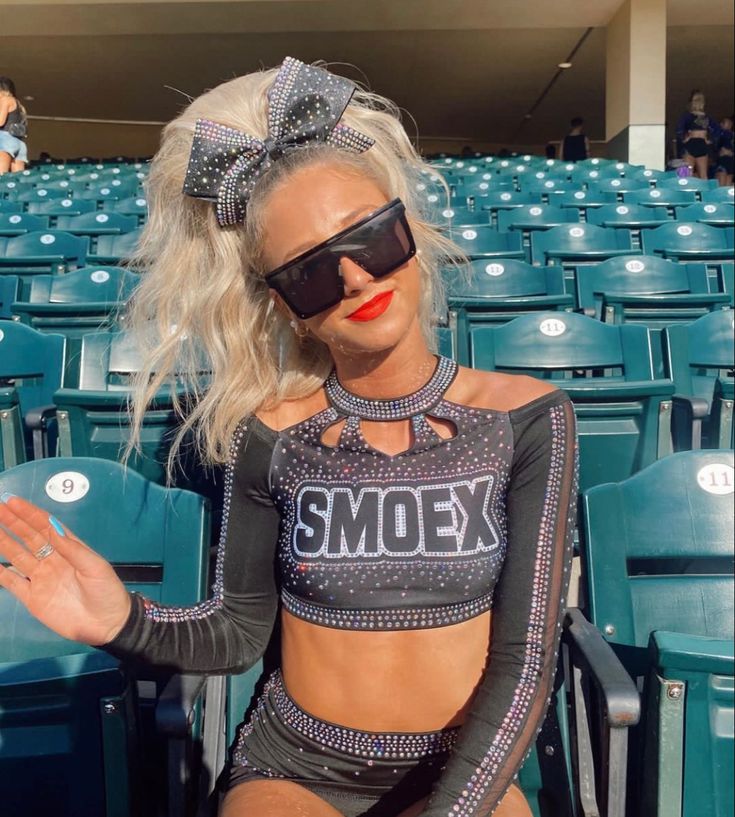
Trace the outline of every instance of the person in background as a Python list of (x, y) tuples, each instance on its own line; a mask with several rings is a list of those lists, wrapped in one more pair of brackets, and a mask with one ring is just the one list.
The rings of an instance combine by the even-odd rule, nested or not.
[(723, 118), (720, 122), (720, 132), (716, 144), (717, 151), (716, 168), (715, 174), (720, 186), (729, 186), (733, 184), (734, 172), (733, 126), (735, 115)]
[(28, 160), (27, 151), (25, 140), (27, 133), (27, 121), (26, 110), (17, 98), (15, 86), (10, 77), (0, 76), (0, 174), (21, 171), (25, 168)]
[(552, 160), (556, 159), (557, 151), (556, 146), (551, 142), (546, 145), (545, 150), (545, 155), (547, 159), (552, 159)]
[(685, 160), (692, 170), (693, 175), (702, 179), (708, 179), (709, 156), (711, 145), (718, 139), (720, 128), (718, 123), (708, 116), (705, 111), (706, 98), (702, 91), (695, 89), (691, 93), (687, 111), (680, 118), (676, 129), (677, 137), (677, 142), (681, 147), (681, 157)]
[(584, 160), (588, 158), (590, 153), (589, 140), (584, 131), (584, 119), (580, 117), (574, 117), (570, 122), (570, 129), (567, 135), (563, 138), (561, 148), (561, 157), (564, 162), (575, 162)]

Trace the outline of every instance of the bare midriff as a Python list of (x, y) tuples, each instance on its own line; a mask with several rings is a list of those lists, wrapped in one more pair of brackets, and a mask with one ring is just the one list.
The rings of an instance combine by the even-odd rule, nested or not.
[(290, 696), (303, 710), (320, 719), (361, 731), (400, 732), (428, 732), (461, 725), (464, 721), (486, 666), (491, 635), (491, 615), (489, 611), (461, 623), (445, 627), (406, 631), (366, 632), (328, 628), (304, 621), (283, 610), (282, 617), (282, 668), (285, 686)]

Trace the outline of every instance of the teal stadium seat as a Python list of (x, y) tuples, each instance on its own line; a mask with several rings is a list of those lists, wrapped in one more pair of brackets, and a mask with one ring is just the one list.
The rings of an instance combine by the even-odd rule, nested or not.
[(673, 404), (672, 430), (675, 449), (680, 450), (695, 448), (733, 448), (733, 372), (735, 365), (735, 337), (733, 331), (733, 309), (715, 311), (689, 324), (666, 327), (663, 333), (664, 372), (674, 381), (676, 393)]
[(489, 225), (477, 225), (452, 230), (449, 235), (452, 240), (470, 260), (485, 258), (516, 258), (523, 259), (525, 254), (522, 244), (522, 236), (518, 233), (500, 233)]
[(479, 369), (529, 375), (549, 380), (568, 393), (575, 406), (580, 443), (580, 490), (600, 483), (623, 479), (671, 451), (670, 424), (671, 402), (674, 386), (670, 380), (655, 379), (648, 331), (644, 326), (632, 324), (608, 325), (589, 317), (573, 313), (544, 312), (522, 316), (506, 324), (474, 326), (470, 331), (471, 366)]
[(499, 212), (497, 222), (500, 231), (518, 230), (525, 234), (538, 230), (543, 230), (571, 223), (579, 223), (579, 214), (570, 208), (563, 208), (552, 205), (532, 204)]
[(12, 305), (16, 301), (19, 294), (19, 282), (17, 276), (7, 275), (0, 275), (0, 320), (9, 320), (13, 318)]
[(678, 177), (670, 174), (657, 182), (657, 188), (662, 189), (676, 189), (699, 192), (714, 189), (719, 185), (716, 179), (701, 179), (693, 176), (685, 177)]
[(733, 227), (714, 227), (696, 222), (671, 222), (654, 229), (644, 231), (641, 236), (642, 249), (645, 254), (658, 254), (673, 260), (716, 261), (730, 261), (733, 256)]
[(701, 201), (705, 203), (735, 203), (735, 190), (734, 186), (724, 187), (725, 186), (707, 190), (701, 192)]
[(668, 175), (666, 171), (647, 169), (638, 170), (630, 174), (626, 174), (626, 177), (629, 177), (639, 181), (644, 181), (649, 184), (657, 184), (660, 179), (665, 179)]
[(596, 486), (584, 495), (585, 556), (590, 617), (623, 661), (632, 677), (643, 679), (645, 714), (632, 759), (638, 785), (631, 799), (636, 808), (630, 817), (730, 817), (733, 806), (733, 452), (717, 450), (679, 453), (666, 457), (621, 483)]
[[(150, 675), (138, 668), (136, 677), (146, 681), (144, 690), (110, 655), (58, 636), (35, 620), (5, 589), (0, 589), (0, 621), (13, 623), (0, 629), (0, 777), (6, 784), (3, 788), (3, 814), (42, 817), (52, 813), (57, 817), (154, 817), (161, 814), (183, 817), (185, 801), (194, 794), (184, 789), (191, 763), (192, 730), (198, 727), (196, 702), (203, 685), (203, 677)], [(0, 474), (0, 489), (28, 499), (48, 511), (113, 564), (127, 586), (160, 603), (181, 606), (195, 604), (205, 598), (210, 521), (207, 499), (189, 492), (157, 486), (117, 464), (100, 459), (52, 458), (19, 466)], [(166, 763), (177, 779), (171, 781), (166, 802)], [(161, 736), (152, 740), (153, 723), (159, 725)]]
[(50, 226), (55, 226), (56, 220), (58, 216), (62, 216), (79, 215), (83, 213), (94, 211), (97, 208), (95, 202), (68, 198), (64, 199), (38, 202), (32, 202), (27, 205), (29, 214), (45, 215), (50, 218)]
[(118, 265), (129, 260), (137, 247), (142, 230), (138, 228), (122, 235), (101, 235), (97, 240), (94, 253), (90, 253), (87, 257), (88, 262), (95, 265)]
[(115, 179), (110, 181), (95, 182), (89, 185), (87, 189), (77, 194), (77, 197), (84, 199), (92, 199), (101, 202), (112, 200), (121, 200), (136, 195), (138, 188), (138, 180), (122, 181)]
[(85, 267), (63, 276), (37, 276), (31, 283), (27, 301), (13, 303), (13, 315), (40, 332), (62, 334), (67, 338), (67, 349), (64, 385), (75, 387), (78, 383), (82, 336), (87, 333), (103, 331), (115, 327), (124, 309), (126, 303), (139, 283), (139, 276), (125, 269), (111, 266)]
[(141, 226), (146, 222), (148, 210), (146, 199), (142, 196), (133, 196), (125, 199), (105, 202), (104, 211), (117, 213), (130, 216), (136, 216), (138, 220), (138, 225)]
[(490, 217), (487, 212), (477, 211), (472, 211), (467, 208), (453, 207), (447, 207), (440, 210), (433, 210), (430, 215), (430, 220), (439, 227), (444, 230), (448, 230), (477, 225), (488, 225), (490, 221)]
[(607, 192), (612, 193), (619, 198), (624, 194), (648, 189), (650, 185), (647, 181), (639, 180), (632, 178), (609, 178), (589, 184), (589, 189), (594, 193), (603, 193)]
[(644, 189), (623, 194), (623, 201), (627, 204), (637, 204), (647, 206), (668, 207), (673, 216), (673, 208), (679, 206), (695, 203), (697, 201), (696, 192), (692, 190), (675, 188), (658, 188)]
[(0, 275), (7, 274), (18, 275), (21, 280), (21, 298), (25, 298), (30, 282), (34, 276), (39, 274), (62, 273), (85, 266), (89, 246), (89, 238), (70, 235), (63, 231), (50, 229), (30, 232), (17, 237), (0, 238)]
[(469, 268), (453, 268), (445, 273), (446, 292), (449, 310), (448, 323), (456, 339), (453, 345), (458, 363), (470, 365), (470, 331), (473, 326), (484, 323), (504, 323), (528, 312), (555, 310), (571, 310), (573, 306), (573, 297), (564, 291), (563, 271), (558, 267), (534, 267), (522, 261), (510, 259), (478, 260), (470, 262)]
[(714, 226), (733, 226), (735, 219), (735, 205), (726, 203), (710, 203), (700, 203), (676, 208), (676, 214), (677, 220), (688, 222), (698, 222)]
[(58, 189), (34, 188), (19, 193), (14, 196), (14, 200), (26, 204), (37, 202), (43, 202), (62, 199), (70, 197), (68, 191)]
[(625, 204), (620, 203), (605, 205), (590, 210), (587, 215), (587, 223), (605, 227), (618, 227), (630, 229), (636, 229), (659, 226), (668, 219), (668, 214), (666, 209), (662, 207), (646, 207), (639, 205)]
[(61, 385), (65, 359), (65, 340), (61, 335), (42, 334), (15, 321), (1, 321), (0, 326), (0, 468), (7, 468), (35, 457), (39, 458), (53, 452), (53, 440), (49, 443), (46, 432), (54, 414), (52, 399), (54, 392)]
[(615, 192), (603, 192), (584, 190), (568, 190), (554, 199), (554, 203), (562, 207), (576, 208), (585, 210), (609, 204), (614, 204), (617, 200)]
[(120, 235), (138, 229), (138, 219), (134, 216), (128, 216), (117, 213), (107, 212), (90, 212), (79, 215), (58, 216), (57, 227), (70, 233), (76, 235), (98, 236), (103, 235)]
[[(128, 398), (132, 376), (141, 366), (141, 354), (133, 336), (124, 332), (100, 332), (83, 335), (80, 355), (78, 388), (61, 388), (54, 394), (53, 401), (56, 405), (59, 434), (59, 454), (63, 456), (91, 456), (119, 461), (129, 438)], [(146, 413), (141, 435), (141, 449), (131, 454), (128, 465), (153, 481), (163, 485), (166, 481), (166, 464), (172, 438), (177, 430), (178, 422), (169, 391), (165, 390), (154, 401)], [(185, 401), (186, 395), (182, 390), (178, 396)], [(189, 478), (182, 472), (181, 480)]]
[(21, 203), (0, 198), (0, 213), (4, 214), (9, 213), (18, 213), (23, 212), (23, 207), (22, 203)]
[(30, 232), (43, 230), (48, 228), (48, 218), (40, 216), (30, 215), (26, 213), (6, 213), (0, 215), (0, 237), (12, 237), (24, 234)]

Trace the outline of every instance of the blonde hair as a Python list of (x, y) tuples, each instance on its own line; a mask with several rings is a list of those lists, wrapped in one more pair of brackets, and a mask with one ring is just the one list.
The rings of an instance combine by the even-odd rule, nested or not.
[(263, 212), (268, 193), (299, 169), (313, 163), (337, 164), (373, 178), (388, 198), (400, 197), (405, 204), (416, 242), (422, 278), (421, 322), (426, 341), (434, 348), (433, 320), (444, 306), (439, 261), (454, 253), (452, 244), (422, 217), (418, 187), (427, 169), (411, 144), (394, 103), (358, 88), (340, 121), (373, 138), (376, 144), (360, 155), (323, 145), (295, 150), (276, 162), (254, 189), (244, 226), (219, 228), (213, 204), (181, 193), (197, 118), (208, 118), (262, 139), (267, 136), (267, 93), (278, 71), (272, 69), (233, 79), (201, 95), (164, 129), (160, 149), (152, 161), (146, 189), (149, 217), (131, 266), (145, 272), (128, 312), (128, 323), (142, 345), (143, 365), (134, 380), (131, 398), (132, 432), (127, 455), (139, 444), (144, 413), (161, 389), (169, 388), (180, 423), (168, 460), (169, 479), (183, 439), (194, 440), (200, 460), (206, 465), (226, 462), (231, 438), (239, 423), (261, 408), (312, 394), (322, 385), (332, 366), (328, 348), (312, 336), (297, 338), (286, 317), (273, 307), (263, 277), (262, 244)]

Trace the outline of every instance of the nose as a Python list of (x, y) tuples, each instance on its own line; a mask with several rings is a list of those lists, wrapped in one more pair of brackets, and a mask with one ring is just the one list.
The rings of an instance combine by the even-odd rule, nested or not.
[(345, 296), (358, 294), (373, 280), (373, 276), (353, 261), (345, 256), (340, 259), (340, 269), (344, 287)]

